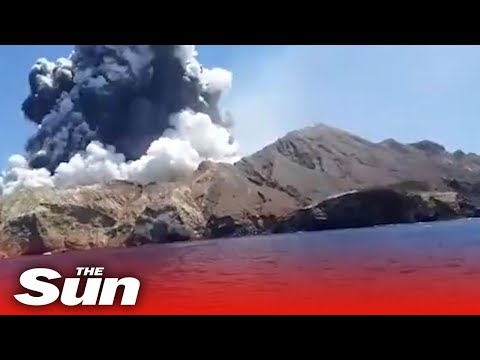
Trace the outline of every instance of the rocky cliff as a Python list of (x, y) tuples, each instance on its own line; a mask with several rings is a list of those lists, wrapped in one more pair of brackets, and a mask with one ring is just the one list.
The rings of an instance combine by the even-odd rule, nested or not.
[(157, 243), (226, 236), (235, 236), (263, 232), (270, 220), (297, 207), (298, 203), (288, 195), (278, 190), (252, 183), (233, 165), (204, 162), (190, 179), (173, 183), (154, 183), (142, 186), (134, 183), (118, 181), (73, 189), (55, 190), (46, 188), (24, 189), (2, 199), (0, 211), (0, 251), (3, 256), (11, 256), (69, 250), (79, 250), (103, 247), (135, 246), (147, 243)]
[(9, 256), (101, 247), (116, 247), (217, 237), (248, 235), (269, 232), (312, 230), (443, 219), (478, 215), (477, 208), (480, 204), (480, 156), (457, 151), (451, 154), (440, 145), (427, 141), (411, 144), (402, 144), (390, 139), (380, 143), (373, 143), (341, 130), (321, 125), (290, 133), (260, 151), (239, 161), (234, 165), (204, 162), (192, 176), (177, 182), (142, 185), (120, 181), (62, 190), (45, 188), (23, 189), (0, 200), (0, 255)]
[(367, 189), (358, 191), (356, 190), (328, 198), (320, 203), (296, 210), (283, 219), (279, 219), (272, 232), (309, 231), (349, 228), (367, 227), (379, 225), (449, 220), (464, 217), (472, 217), (480, 215), (477, 208), (468, 200), (455, 192), (403, 192), (391, 187)]

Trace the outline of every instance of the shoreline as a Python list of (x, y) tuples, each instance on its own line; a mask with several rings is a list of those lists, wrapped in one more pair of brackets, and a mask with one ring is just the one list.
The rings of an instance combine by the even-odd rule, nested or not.
[(73, 249), (67, 249), (49, 252), (51, 254), (28, 254), (4, 258), (0, 258), (0, 264), (7, 262), (16, 262), (27, 261), (37, 259), (41, 260), (52, 259), (62, 256), (69, 256), (74, 255), (75, 258), (90, 257), (112, 252), (126, 254), (126, 252), (145, 251), (148, 249), (156, 249), (164, 247), (187, 247), (208, 245), (208, 243), (227, 242), (233, 240), (242, 240), (240, 239), (251, 240), (258, 238), (273, 237), (289, 235), (296, 235), (317, 233), (321, 234), (356, 231), (372, 231), (388, 228), (408, 226), (419, 226), (424, 225), (429, 228), (439, 224), (449, 225), (456, 222), (475, 221), (480, 221), (480, 217), (462, 217), (464, 218), (446, 219), (421, 222), (397, 223), (392, 223), (368, 226), (307, 231), (300, 231), (277, 233), (271, 233), (257, 234), (219, 238), (207, 238), (173, 242), (163, 243), (151, 243), (142, 245), (126, 247), (107, 247), (77, 250)]

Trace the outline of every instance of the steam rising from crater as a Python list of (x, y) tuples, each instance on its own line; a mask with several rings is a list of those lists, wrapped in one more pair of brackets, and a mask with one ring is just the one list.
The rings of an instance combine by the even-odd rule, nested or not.
[(195, 47), (191, 45), (77, 45), (69, 57), (52, 62), (42, 58), (34, 64), (29, 75), (30, 93), (22, 105), (22, 109), (27, 119), (38, 125), (38, 131), (25, 143), (26, 157), (14, 155), (10, 158), (8, 167), (0, 178), (0, 192), (9, 193), (23, 186), (29, 187), (46, 186), (67, 187), (92, 184), (114, 179), (122, 179), (143, 182), (175, 180), (195, 170), (201, 161), (206, 160), (231, 162), (235, 160), (238, 147), (231, 135), (232, 120), (228, 113), (223, 113), (219, 106), (220, 98), (231, 88), (232, 74), (226, 70), (218, 68), (206, 69), (198, 62)]

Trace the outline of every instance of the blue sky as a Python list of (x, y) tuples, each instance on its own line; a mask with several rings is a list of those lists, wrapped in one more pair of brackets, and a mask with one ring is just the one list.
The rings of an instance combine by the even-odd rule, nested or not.
[[(374, 141), (390, 138), (410, 142), (428, 138), (443, 144), (450, 150), (461, 148), (468, 152), (480, 152), (478, 137), (480, 131), (480, 46), (232, 46), (202, 46), (198, 46), (200, 62), (209, 67), (222, 67), (234, 72), (233, 90), (225, 100), (225, 105), (231, 109), (236, 121), (235, 132), (243, 153), (250, 153), (290, 131), (317, 122), (321, 122), (345, 129)], [(23, 144), (34, 129), (22, 116), (20, 106), (28, 91), (27, 75), (31, 66), (38, 57), (46, 57), (52, 60), (70, 53), (72, 46), (0, 46), (0, 168), (4, 167), (11, 153), (22, 152)]]

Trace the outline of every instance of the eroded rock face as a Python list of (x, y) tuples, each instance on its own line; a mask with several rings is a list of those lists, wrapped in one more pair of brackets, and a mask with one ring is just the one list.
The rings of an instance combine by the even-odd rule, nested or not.
[(25, 189), (3, 199), (1, 211), (0, 238), (0, 250), (9, 255), (28, 254), (35, 254), (66, 249), (82, 250), (98, 247), (116, 246), (120, 245), (111, 235), (116, 227), (127, 224), (133, 220), (141, 208), (138, 203), (141, 197), (141, 189), (135, 184), (115, 182), (107, 185), (83, 187), (76, 189), (57, 191), (43, 188), (39, 189)]
[(294, 199), (277, 190), (259, 186), (246, 179), (240, 171), (231, 165), (205, 162), (191, 178), (174, 183), (151, 184), (143, 186), (131, 182), (116, 181), (101, 185), (87, 186), (67, 190), (35, 189), (25, 189), (3, 199), (0, 214), (0, 253), (4, 256), (11, 256), (70, 250), (83, 250), (95, 248), (136, 246), (149, 243), (160, 243), (193, 240), (211, 237), (249, 235), (266, 231), (261, 217), (275, 217), (299, 207)]
[(329, 198), (313, 206), (306, 207), (295, 211), (277, 224), (274, 228), (274, 232), (311, 231), (347, 228), (368, 227), (378, 225), (448, 220), (463, 217), (479, 216), (476, 207), (457, 193), (453, 192), (422, 192), (408, 193), (389, 188), (376, 188), (350, 192)]
[(143, 211), (136, 219), (134, 223), (133, 228), (126, 242), (128, 246), (149, 243), (161, 243), (183, 241), (202, 238), (205, 220), (200, 210), (193, 199), (188, 189), (181, 190), (175, 189), (172, 193), (169, 201), (160, 203), (149, 202)]

